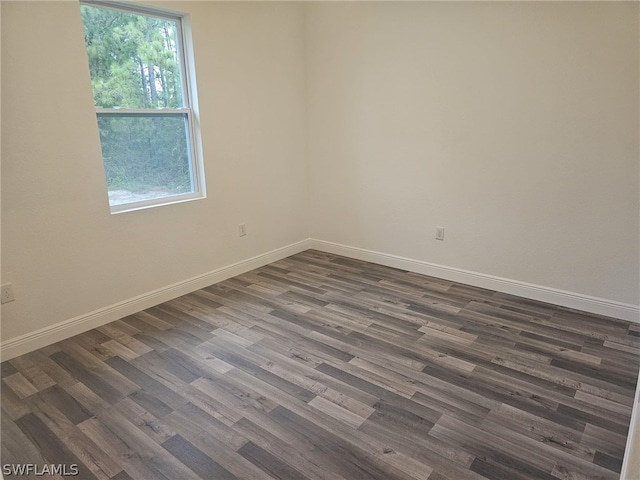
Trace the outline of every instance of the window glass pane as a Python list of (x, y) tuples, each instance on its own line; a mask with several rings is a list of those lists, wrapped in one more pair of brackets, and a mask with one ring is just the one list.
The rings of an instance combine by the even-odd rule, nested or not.
[(178, 26), (175, 20), (111, 9), (82, 5), (81, 9), (95, 105), (104, 108), (120, 107), (125, 108), (178, 108), (184, 106), (178, 44)]
[(111, 206), (195, 192), (192, 178), (188, 129), (188, 120), (186, 114), (163, 114), (134, 115), (98, 114), (98, 120), (104, 164), (108, 185), (109, 201)]

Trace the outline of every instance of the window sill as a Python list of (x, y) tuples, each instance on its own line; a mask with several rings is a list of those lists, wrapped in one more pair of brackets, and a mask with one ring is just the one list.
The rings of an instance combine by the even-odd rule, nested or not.
[(170, 205), (181, 203), (190, 202), (196, 200), (205, 199), (206, 195), (200, 192), (195, 193), (176, 195), (149, 200), (129, 203), (118, 205), (114, 205), (110, 207), (112, 215), (117, 214), (132, 212)]

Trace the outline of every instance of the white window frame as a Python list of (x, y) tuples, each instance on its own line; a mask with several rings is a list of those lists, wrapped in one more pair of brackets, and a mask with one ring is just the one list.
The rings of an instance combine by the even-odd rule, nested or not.
[(193, 52), (188, 15), (180, 13), (123, 2), (103, 0), (80, 0), (80, 5), (84, 5), (123, 11), (136, 14), (161, 18), (176, 22), (177, 51), (181, 72), (182, 94), (184, 106), (180, 108), (152, 109), (106, 108), (96, 107), (96, 120), (102, 116), (117, 116), (124, 117), (147, 116), (186, 116), (187, 120), (189, 150), (188, 154), (192, 188), (193, 192), (162, 197), (158, 198), (115, 205), (110, 205), (111, 214), (114, 214), (206, 198), (201, 138), (198, 117), (197, 100)]

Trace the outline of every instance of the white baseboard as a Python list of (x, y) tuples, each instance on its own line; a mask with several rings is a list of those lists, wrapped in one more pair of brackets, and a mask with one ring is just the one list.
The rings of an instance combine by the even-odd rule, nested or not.
[(431, 263), (335, 243), (316, 239), (310, 239), (309, 248), (405, 270), (496, 291), (597, 314), (640, 323), (640, 306), (622, 303), (610, 300), (523, 282)]
[(316, 239), (307, 239), (209, 272), (132, 298), (8, 340), (0, 343), (0, 359), (4, 361), (29, 352), (170, 300), (311, 248), (335, 254), (379, 264), (532, 299), (598, 314), (640, 323), (640, 307), (609, 300), (498, 277), (430, 263), (398, 256), (339, 244)]
[(159, 304), (268, 264), (303, 251), (310, 248), (309, 239), (302, 241), (258, 255), (253, 257), (212, 271), (132, 298), (58, 323), (8, 340), (0, 344), (0, 359), (4, 361), (73, 336)]

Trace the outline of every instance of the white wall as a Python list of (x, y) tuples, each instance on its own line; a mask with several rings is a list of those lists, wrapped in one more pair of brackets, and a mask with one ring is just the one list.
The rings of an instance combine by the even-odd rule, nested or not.
[[(306, 151), (303, 19), (302, 5), (280, 3), (228, 4), (201, 2), (158, 3), (165, 8), (176, 7), (192, 16), (208, 199), (117, 215), (110, 215), (78, 4), (74, 2), (2, 2), (2, 283), (13, 282), (16, 301), (2, 306), (2, 341), (43, 328), (307, 238), (306, 210)], [(238, 223), (246, 222), (250, 234), (238, 239)]]
[[(640, 304), (638, 26), (638, 4), (629, 2), (356, 2), (312, 3), (307, 10), (307, 52), (312, 238), (635, 305)], [(447, 228), (444, 243), (432, 239), (436, 225)]]
[[(75, 2), (2, 2), (2, 283), (13, 282), (17, 300), (2, 306), (2, 341), (7, 341), (299, 241), (309, 237), (634, 305), (640, 304), (638, 118), (638, 4), (618, 2), (419, 2), (291, 3), (155, 2), (162, 7), (192, 13), (208, 199), (119, 215), (109, 213), (78, 6)], [(446, 241), (437, 243), (432, 237), (435, 226), (446, 226)], [(238, 239), (237, 224), (246, 222), (250, 235)]]

